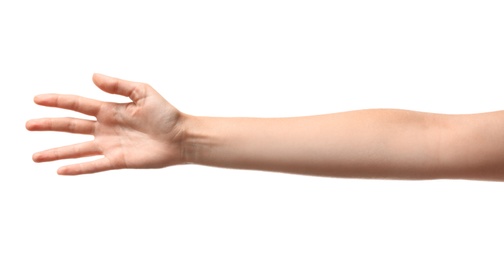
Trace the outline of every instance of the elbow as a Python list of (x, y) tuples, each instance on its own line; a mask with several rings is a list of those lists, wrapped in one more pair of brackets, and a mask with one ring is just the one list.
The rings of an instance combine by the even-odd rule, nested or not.
[(502, 160), (504, 153), (504, 134), (500, 133), (504, 125), (497, 122), (490, 117), (490, 114), (477, 114), (475, 115), (465, 115), (441, 116), (436, 128), (437, 128), (434, 141), (435, 172), (438, 178), (443, 179), (457, 179), (491, 181), (504, 181), (504, 160)]

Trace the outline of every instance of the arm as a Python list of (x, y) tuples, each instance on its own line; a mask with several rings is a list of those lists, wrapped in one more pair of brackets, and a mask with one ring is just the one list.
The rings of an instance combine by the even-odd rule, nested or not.
[(468, 115), (446, 115), (387, 109), (352, 111), (325, 115), (291, 118), (222, 118), (196, 117), (179, 112), (147, 84), (125, 81), (96, 74), (93, 78), (94, 83), (105, 92), (127, 96), (133, 101), (127, 104), (108, 103), (75, 96), (52, 94), (40, 95), (35, 98), (36, 104), (73, 110), (96, 117), (96, 121), (71, 118), (52, 118), (31, 120), (27, 122), (27, 129), (37, 131), (59, 131), (94, 135), (94, 141), (52, 149), (34, 154), (34, 161), (41, 162), (95, 155), (104, 155), (95, 161), (66, 166), (59, 169), (58, 174), (71, 175), (125, 168), (158, 168), (177, 164), (192, 163), (222, 167), (263, 170), (325, 176), (360, 178), (422, 179), (445, 178), (455, 178), (493, 180), (504, 180), (504, 162), (500, 159), (504, 152), (504, 121), (502, 112)]
[(504, 112), (498, 112), (470, 115), (444, 115), (402, 110), (379, 109), (354, 111), (326, 115), (292, 118), (264, 119), (250, 118), (220, 118), (188, 117), (186, 129), (185, 156), (189, 162), (213, 166), (265, 170), (325, 176), (357, 178), (418, 179), (454, 178), (459, 179), (504, 180)]

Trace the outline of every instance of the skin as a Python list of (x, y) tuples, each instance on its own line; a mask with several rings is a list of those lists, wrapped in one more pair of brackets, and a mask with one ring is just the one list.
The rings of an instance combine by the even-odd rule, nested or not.
[(504, 111), (465, 115), (447, 115), (404, 110), (384, 109), (362, 110), (304, 117), (282, 118), (219, 118), (191, 116), (178, 111), (148, 84), (127, 81), (94, 73), (93, 81), (97, 87), (108, 93), (121, 95), (131, 98), (131, 103), (109, 103), (72, 95), (50, 94), (39, 95), (34, 98), (35, 104), (72, 110), (95, 117), (94, 121), (75, 118), (46, 118), (29, 120), (25, 127), (31, 131), (57, 131), (93, 135), (93, 141), (46, 150), (32, 155), (35, 163), (97, 155), (103, 157), (94, 161), (65, 166), (58, 169), (58, 175), (75, 175), (127, 168), (158, 168), (187, 163), (239, 169), (250, 169), (331, 177), (414, 180), (437, 179), (462, 179), (504, 181)]

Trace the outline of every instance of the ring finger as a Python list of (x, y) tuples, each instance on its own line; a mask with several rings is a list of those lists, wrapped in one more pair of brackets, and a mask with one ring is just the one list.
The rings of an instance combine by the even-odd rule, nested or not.
[(100, 149), (96, 145), (93, 141), (86, 142), (67, 146), (65, 146), (51, 149), (36, 153), (33, 156), (33, 160), (36, 162), (45, 162), (58, 160), (65, 159), (77, 158), (96, 155), (100, 155), (101, 153)]

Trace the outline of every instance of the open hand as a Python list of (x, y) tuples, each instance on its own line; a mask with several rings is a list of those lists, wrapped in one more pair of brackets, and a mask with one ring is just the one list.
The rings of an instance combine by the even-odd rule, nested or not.
[(181, 146), (183, 129), (180, 124), (184, 115), (175, 108), (151, 87), (147, 84), (127, 81), (98, 74), (93, 74), (93, 83), (107, 93), (123, 95), (130, 98), (132, 102), (128, 103), (117, 103), (105, 102), (72, 95), (50, 94), (39, 95), (34, 98), (34, 102), (39, 105), (73, 110), (87, 115), (94, 116), (96, 120), (89, 120), (74, 118), (46, 118), (29, 120), (26, 124), (26, 128), (31, 131), (55, 131), (93, 135), (95, 140), (87, 142), (51, 149), (33, 154), (34, 162), (44, 162), (56, 160), (98, 155), (103, 155), (103, 157), (93, 161), (64, 166), (58, 169), (58, 174), (67, 175), (73, 175), (125, 168), (159, 168), (184, 162)]

